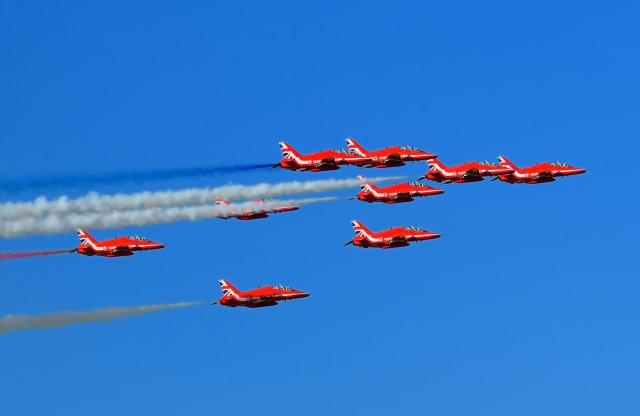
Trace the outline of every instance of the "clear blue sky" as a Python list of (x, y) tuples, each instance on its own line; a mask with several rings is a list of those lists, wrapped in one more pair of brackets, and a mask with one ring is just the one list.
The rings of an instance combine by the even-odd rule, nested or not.
[[(197, 307), (102, 323), (0, 336), (0, 415), (222, 414), (227, 413), (293, 414), (584, 415), (637, 415), (640, 365), (637, 190), (639, 92), (638, 7), (632, 2), (392, 2), (149, 2), (17, 2), (0, 4), (0, 40), (2, 91), (0, 95), (0, 175), (21, 176), (278, 161), (277, 141), (284, 138), (303, 151), (344, 146), (344, 137), (353, 136), (371, 148), (408, 143), (438, 153), (445, 164), (506, 155), (519, 165), (559, 159), (590, 169), (588, 174), (540, 186), (510, 186), (499, 182), (448, 186), (447, 194), (400, 206), (374, 206), (344, 199), (257, 222), (209, 221), (94, 232), (99, 239), (136, 232), (168, 244), (165, 250), (117, 260), (70, 255), (0, 263), (0, 315), (195, 300), (212, 300), (220, 295), (216, 279), (224, 277), (242, 289), (277, 282), (313, 292), (310, 298), (260, 310)], [(353, 236), (349, 221), (356, 217), (373, 229), (412, 224), (442, 233), (444, 238), (397, 250), (365, 250), (341, 245)], [(310, 174), (281, 171), (131, 186), (95, 188), (101, 192), (353, 176), (363, 171), (351, 167), (332, 173)], [(0, 241), (0, 252), (74, 247), (77, 238), (70, 234)], [(364, 173), (423, 175), (426, 165), (416, 164), (405, 168)]]

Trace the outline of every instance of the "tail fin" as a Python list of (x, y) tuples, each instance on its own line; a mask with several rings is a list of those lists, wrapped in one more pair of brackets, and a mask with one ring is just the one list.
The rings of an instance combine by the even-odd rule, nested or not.
[(225, 295), (229, 295), (234, 297), (237, 298), (242, 292), (239, 291), (232, 285), (227, 281), (223, 279), (219, 279), (219, 283), (224, 296)]
[(81, 242), (81, 246), (82, 245), (90, 246), (95, 249), (97, 248), (97, 242), (86, 230), (82, 229), (77, 229), (78, 237)]
[(427, 160), (427, 163), (430, 168), (431, 171), (444, 171), (446, 170), (446, 166), (441, 162), (437, 159), (433, 158), (435, 159), (431, 159)]
[(362, 175), (358, 175), (356, 178), (360, 181), (360, 186), (361, 190), (369, 190), (372, 188), (374, 188), (373, 184), (369, 181)]
[(348, 148), (350, 153), (362, 156), (366, 156), (366, 150), (358, 143), (352, 138), (347, 138), (346, 141), (348, 145)]
[(503, 156), (498, 156), (499, 163), (501, 167), (502, 167), (516, 171), (517, 169), (516, 165), (514, 164), (505, 157)]
[(362, 236), (360, 235), (369, 236), (371, 235), (371, 231), (364, 226), (363, 224), (356, 220), (352, 220), (352, 225), (355, 232), (357, 236)]
[(283, 141), (279, 142), (279, 143), (281, 150), (282, 153), (285, 158), (291, 158), (294, 156), (299, 157), (300, 155), (292, 146), (287, 143)]

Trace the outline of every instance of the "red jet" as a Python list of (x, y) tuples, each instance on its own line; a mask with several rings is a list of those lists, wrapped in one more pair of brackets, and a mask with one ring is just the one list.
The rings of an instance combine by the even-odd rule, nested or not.
[(404, 166), (405, 162), (434, 159), (438, 155), (409, 146), (394, 146), (383, 149), (371, 151), (366, 150), (352, 138), (347, 138), (348, 148), (350, 153), (371, 159), (371, 161), (361, 164), (361, 166), (369, 168), (373, 167), (378, 168), (383, 168)]
[(86, 230), (78, 229), (77, 231), (81, 244), (75, 249), (69, 252), (77, 252), (84, 255), (90, 256), (117, 257), (133, 255), (135, 251), (144, 251), (165, 248), (163, 244), (157, 243), (138, 236), (123, 237), (119, 237), (112, 239), (99, 242), (94, 239)]
[(487, 161), (479, 162), (470, 162), (455, 166), (447, 167), (435, 158), (427, 161), (430, 169), (420, 180), (425, 178), (442, 183), (462, 183), (483, 181), (483, 177), (488, 176), (493, 176), (506, 175), (512, 173), (512, 169), (503, 167), (497, 164), (493, 164)]
[[(267, 218), (269, 214), (273, 213), (274, 214), (285, 212), (298, 210), (300, 207), (295, 205), (285, 206), (287, 205), (279, 206), (267, 206), (268, 202), (262, 199), (257, 199), (252, 201), (260, 205), (265, 204), (264, 208), (252, 209), (245, 209), (241, 212), (231, 211), (228, 214), (216, 213), (216, 217), (223, 219), (236, 218), (240, 220), (251, 220)], [(215, 205), (229, 205), (231, 202), (224, 200), (216, 200)]]
[(356, 156), (343, 149), (333, 150), (325, 150), (318, 152), (305, 155), (298, 153), (295, 149), (285, 142), (279, 142), (283, 156), (282, 160), (274, 167), (280, 166), (280, 167), (296, 171), (308, 171), (315, 172), (333, 170), (339, 169), (339, 165), (360, 164), (370, 161), (370, 158)]
[(505, 157), (499, 155), (500, 166), (511, 169), (512, 173), (499, 176), (491, 180), (499, 179), (504, 182), (507, 182), (512, 184), (516, 183), (537, 184), (555, 181), (555, 177), (561, 177), (586, 173), (585, 169), (578, 168), (561, 162), (544, 162), (532, 166), (521, 168), (517, 167)]
[(365, 181), (363, 176), (356, 177), (361, 180), (361, 190), (356, 197), (349, 198), (371, 203), (376, 202), (383, 202), (389, 204), (409, 202), (413, 201), (415, 197), (422, 197), (444, 193), (444, 191), (439, 189), (428, 186), (417, 182), (411, 183), (402, 183), (380, 188), (371, 183)]
[(242, 306), (252, 308), (264, 307), (277, 305), (279, 301), (284, 301), (307, 297), (311, 294), (280, 285), (268, 286), (262, 287), (244, 292), (239, 291), (226, 280), (220, 279), (219, 282), (224, 295), (217, 301), (211, 304), (215, 305), (218, 303), (225, 306), (233, 307)]
[(368, 248), (373, 247), (387, 249), (408, 246), (410, 241), (422, 241), (441, 237), (441, 235), (433, 232), (426, 231), (423, 229), (412, 226), (404, 227), (398, 227), (375, 233), (372, 232), (359, 222), (353, 219), (352, 224), (357, 237), (344, 244), (346, 245), (352, 244), (359, 247)]

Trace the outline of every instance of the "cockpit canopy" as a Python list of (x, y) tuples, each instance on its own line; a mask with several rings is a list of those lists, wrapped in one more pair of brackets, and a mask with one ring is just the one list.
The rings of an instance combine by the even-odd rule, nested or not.
[(404, 150), (418, 151), (422, 152), (422, 150), (418, 148), (407, 145), (398, 146), (398, 148)]
[(499, 166), (499, 164), (497, 163), (493, 163), (487, 160), (483, 160), (485, 161), (478, 161), (477, 163), (484, 165), (493, 166)]
[(554, 161), (556, 162), (549, 162), (550, 165), (562, 167), (568, 167), (569, 165), (568, 163), (564, 163), (559, 161)]
[(135, 235), (127, 237), (132, 240), (143, 241), (149, 241), (149, 239), (147, 238), (142, 237)]
[(412, 226), (409, 226), (401, 227), (406, 230), (413, 231), (423, 232), (424, 230), (424, 229), (417, 227), (410, 225)]
[(271, 286), (273, 289), (288, 290), (295, 290), (292, 287), (280, 285), (273, 285)]

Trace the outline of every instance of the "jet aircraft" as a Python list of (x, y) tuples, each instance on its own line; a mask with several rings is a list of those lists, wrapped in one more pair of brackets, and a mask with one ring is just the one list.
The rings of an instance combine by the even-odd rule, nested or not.
[(219, 282), (224, 295), (212, 305), (219, 304), (226, 306), (233, 307), (242, 306), (252, 308), (264, 307), (277, 305), (279, 301), (284, 301), (307, 297), (311, 294), (281, 285), (267, 286), (243, 292), (238, 290), (226, 280), (220, 279)]
[(346, 139), (350, 153), (371, 159), (371, 161), (359, 164), (363, 167), (372, 168), (370, 167), (381, 168), (404, 166), (405, 162), (425, 160), (436, 158), (437, 155), (423, 150), (406, 145), (404, 146), (394, 146), (372, 151), (368, 151), (364, 148), (351, 137)]
[(100, 241), (96, 241), (86, 230), (78, 229), (77, 231), (81, 244), (69, 252), (77, 252), (84, 255), (90, 256), (117, 257), (133, 255), (135, 251), (144, 251), (165, 248), (163, 244), (157, 243), (136, 235), (127, 237), (123, 236), (108, 240)]
[(352, 222), (353, 228), (356, 233), (356, 237), (345, 244), (345, 246), (351, 244), (359, 247), (368, 248), (372, 247), (386, 249), (408, 246), (411, 241), (420, 241), (438, 238), (442, 235), (432, 232), (426, 231), (420, 228), (412, 226), (392, 228), (384, 231), (373, 233), (360, 222), (353, 220)]
[(499, 176), (491, 180), (501, 179), (501, 181), (513, 184), (516, 183), (537, 184), (555, 181), (555, 177), (561, 177), (586, 173), (585, 169), (578, 168), (565, 163), (557, 162), (545, 162), (527, 167), (521, 168), (516, 167), (513, 163), (503, 156), (498, 156), (500, 166), (511, 169), (512, 173)]
[(415, 197), (423, 197), (431, 195), (435, 195), (444, 193), (444, 191), (427, 185), (416, 182), (412, 183), (402, 183), (380, 188), (369, 182), (367, 182), (363, 176), (356, 177), (361, 180), (361, 191), (354, 197), (349, 199), (356, 199), (370, 203), (377, 202), (383, 202), (389, 204), (409, 202), (413, 201)]
[(370, 158), (354, 155), (343, 149), (333, 150), (324, 150), (314, 153), (303, 155), (298, 152), (291, 146), (284, 142), (279, 142), (280, 147), (283, 154), (282, 160), (273, 167), (280, 167), (296, 171), (309, 171), (313, 172), (333, 170), (339, 169), (339, 165), (358, 164), (367, 162), (371, 160)]
[[(266, 207), (257, 209), (245, 209), (240, 212), (232, 211), (227, 214), (216, 213), (216, 217), (222, 219), (236, 218), (240, 220), (251, 220), (267, 218), (269, 214), (273, 213), (274, 214), (285, 212), (298, 210), (300, 206), (293, 205), (271, 206), (265, 206)], [(231, 203), (225, 200), (216, 200), (215, 205), (228, 205)], [(257, 203), (267, 203), (267, 201), (262, 199), (257, 199), (253, 201)]]
[(430, 169), (425, 175), (417, 180), (427, 179), (447, 184), (450, 183), (462, 183), (483, 181), (483, 177), (488, 176), (493, 176), (506, 175), (512, 173), (512, 169), (501, 166), (497, 164), (493, 164), (487, 161), (477, 162), (469, 162), (454, 166), (448, 167), (443, 164), (437, 159), (431, 159), (427, 161)]

